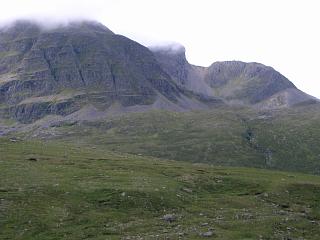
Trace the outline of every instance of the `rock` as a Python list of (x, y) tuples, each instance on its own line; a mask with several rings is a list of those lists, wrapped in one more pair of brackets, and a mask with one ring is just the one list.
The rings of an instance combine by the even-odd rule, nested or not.
[(290, 207), (291, 206), (287, 203), (281, 203), (280, 206), (281, 208), (285, 208), (286, 209)]
[(163, 216), (163, 220), (168, 222), (172, 222), (176, 221), (177, 217), (173, 214), (167, 214)]
[[(166, 47), (161, 47), (151, 48), (162, 67), (171, 77), (176, 83), (191, 91), (207, 96), (211, 96), (216, 89), (223, 88), (225, 91), (216, 91), (216, 95), (222, 98), (226, 101), (235, 101), (246, 104), (255, 104), (259, 103), (260, 106), (266, 108), (275, 108), (283, 106), (291, 105), (308, 100), (313, 98), (304, 93), (300, 92), (288, 79), (272, 68), (259, 63), (248, 63), (237, 61), (216, 62), (207, 68), (195, 66), (189, 63), (186, 58), (184, 46), (174, 46), (174, 51), (171, 45)], [(283, 99), (283, 101), (278, 100)]]
[(254, 219), (254, 216), (252, 214), (248, 213), (242, 213), (240, 214), (236, 214), (235, 219), (239, 219), (244, 220)]
[(283, 210), (280, 210), (279, 213), (281, 215), (287, 215), (287, 212)]
[[(106, 108), (116, 101), (124, 106), (147, 105), (154, 103), (159, 95), (174, 103), (183, 93), (160, 66), (149, 49), (125, 37), (115, 34), (106, 27), (99, 23), (91, 21), (74, 22), (63, 27), (58, 26), (48, 29), (42, 28), (39, 24), (29, 21), (17, 21), (4, 29), (0, 31), (0, 78), (6, 80), (0, 86), (0, 102), (6, 106), (4, 114), (25, 123), (33, 122), (49, 114), (68, 115), (81, 109), (89, 103), (102, 103)], [(63, 93), (63, 89), (72, 89), (74, 93), (70, 94)], [(88, 92), (82, 92), (87, 88)]]
[(213, 231), (209, 231), (207, 232), (206, 232), (199, 234), (203, 237), (212, 237), (214, 235)]
[(193, 190), (185, 187), (181, 189), (183, 190), (183, 191), (188, 193), (192, 193), (193, 191)]

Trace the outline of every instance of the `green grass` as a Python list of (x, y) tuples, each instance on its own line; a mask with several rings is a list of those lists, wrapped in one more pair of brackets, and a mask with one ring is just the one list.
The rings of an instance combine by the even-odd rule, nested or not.
[[(180, 239), (203, 239), (199, 234), (213, 229), (215, 239), (319, 239), (320, 235), (320, 177), (295, 173), (279, 172), (246, 168), (233, 168), (164, 160), (121, 153), (116, 153), (100, 148), (84, 147), (80, 145), (54, 142), (24, 141), (12, 142), (6, 139), (0, 139), (0, 239), (119, 239), (129, 237), (133, 239)], [(177, 215), (177, 220), (171, 223), (166, 222), (161, 218), (168, 213)]]
[(62, 141), (77, 141), (86, 145), (90, 144), (103, 147), (113, 151), (125, 152), (178, 160), (219, 164), (237, 165), (237, 161), (242, 162), (243, 166), (247, 166), (264, 167), (264, 160), (258, 157), (262, 154), (252, 151), (243, 135), (247, 128), (231, 109), (230, 111), (214, 111), (209, 113), (203, 112), (195, 112), (181, 113), (157, 111), (145, 113), (134, 113), (112, 118), (100, 122), (76, 124), (72, 126), (66, 124), (55, 129), (62, 137)]
[(89, 145), (96, 146), (113, 151), (129, 153), (183, 161), (209, 163), (216, 165), (231, 166), (253, 167), (282, 170), (296, 171), (315, 174), (320, 174), (320, 150), (319, 146), (320, 132), (320, 112), (319, 105), (307, 108), (301, 107), (278, 111), (260, 112), (247, 109), (220, 108), (210, 111), (187, 112), (183, 113), (159, 111), (127, 114), (122, 116), (109, 118), (99, 122), (84, 122), (73, 124), (61, 124), (45, 130), (49, 133), (53, 131), (59, 141), (76, 142), (85, 146)]
[(0, 119), (0, 125), (3, 126), (12, 126), (18, 123), (14, 120), (12, 119)]
[(0, 58), (12, 57), (13, 56), (19, 55), (20, 53), (16, 51), (2, 51), (4, 52), (0, 52)]
[(320, 107), (316, 105), (312, 107), (301, 107), (280, 111), (274, 114), (271, 118), (259, 119), (254, 119), (248, 122), (254, 134), (254, 145), (259, 148), (265, 149), (269, 149), (272, 155), (268, 162), (268, 166), (282, 170), (291, 170), (307, 172), (315, 174), (320, 174), (320, 150), (319, 146), (320, 132)]

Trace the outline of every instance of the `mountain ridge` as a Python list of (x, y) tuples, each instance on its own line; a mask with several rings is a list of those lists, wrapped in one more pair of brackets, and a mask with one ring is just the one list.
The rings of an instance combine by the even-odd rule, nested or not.
[[(159, 98), (182, 107), (186, 98), (184, 94), (161, 68), (150, 51), (145, 47), (123, 36), (115, 34), (100, 24), (88, 22), (73, 23), (65, 27), (60, 27), (44, 30), (35, 23), (19, 22), (1, 32), (0, 43), (0, 100), (8, 105), (7, 111), (9, 115), (24, 121), (32, 121), (43, 116), (39, 113), (66, 115), (78, 110), (90, 102), (105, 109), (111, 106), (113, 102), (118, 101), (124, 106), (143, 105), (152, 105)], [(24, 100), (29, 99), (36, 100), (47, 96), (63, 94), (64, 91), (73, 92), (74, 96), (81, 96), (77, 93), (84, 91), (82, 103), (77, 99), (70, 101), (65, 100), (58, 105), (53, 105), (51, 100), (44, 106), (43, 101), (36, 104), (26, 106)]]
[(0, 239), (205, 239), (318, 239), (320, 234), (320, 147), (320, 102), (296, 88), (288, 79), (273, 69), (262, 64), (234, 61), (213, 63), (209, 68), (190, 65), (185, 57), (185, 48), (180, 46), (168, 46), (165, 51), (147, 48), (98, 24), (87, 22), (48, 28), (23, 22), (18, 26), (0, 31), (0, 203)]
[(210, 109), (222, 104), (233, 105), (244, 105), (259, 108), (275, 108), (288, 107), (298, 104), (310, 102), (315, 99), (299, 90), (286, 78), (272, 68), (256, 63), (246, 63), (237, 61), (217, 62), (206, 68), (189, 64), (185, 56), (185, 48), (181, 45), (158, 48), (148, 48), (123, 36), (116, 34), (100, 23), (93, 21), (81, 21), (47, 27), (33, 21), (17, 21), (9, 26), (0, 28), (0, 112), (3, 116), (16, 119), (22, 122), (32, 122), (47, 115), (56, 115), (67, 116), (83, 109), (91, 105), (100, 112), (110, 113), (109, 108), (118, 102), (122, 107), (118, 110), (126, 113), (128, 107), (134, 111), (144, 111), (152, 109), (161, 109), (175, 111), (202, 110)]
[[(170, 46), (149, 47), (155, 54), (157, 59), (162, 66), (175, 81), (179, 85), (197, 92), (210, 96), (220, 97), (231, 104), (238, 104), (255, 105), (258, 107), (270, 108), (283, 107), (288, 107), (305, 101), (316, 100), (316, 98), (304, 93), (300, 90), (290, 81), (280, 73), (273, 68), (256, 62), (228, 61), (218, 61), (213, 63), (207, 67), (196, 66), (189, 63), (186, 58), (184, 46), (180, 46), (178, 51), (171, 50)], [(277, 101), (276, 95), (280, 95), (283, 97)], [(285, 92), (282, 96), (280, 92)], [(294, 96), (299, 96), (296, 100)]]

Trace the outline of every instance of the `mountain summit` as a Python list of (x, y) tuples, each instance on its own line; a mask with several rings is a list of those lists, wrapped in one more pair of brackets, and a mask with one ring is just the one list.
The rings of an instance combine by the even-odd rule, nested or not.
[(139, 111), (156, 108), (178, 111), (194, 109), (207, 109), (218, 104), (243, 104), (270, 108), (288, 106), (314, 99), (300, 91), (287, 79), (273, 69), (257, 63), (227, 62), (214, 63), (208, 68), (193, 66), (186, 61), (184, 48), (157, 48), (149, 49), (123, 36), (115, 34), (102, 24), (90, 21), (73, 22), (69, 24), (48, 27), (29, 21), (19, 21), (0, 29), (0, 111), (1, 115), (14, 118), (24, 122), (31, 122), (50, 114), (66, 116), (90, 109), (90, 115), (105, 116), (110, 109), (117, 112), (130, 111)]
[(316, 99), (304, 93), (298, 89), (284, 76), (272, 68), (259, 63), (248, 63), (237, 61), (216, 62), (207, 68), (193, 65), (188, 63), (185, 54), (185, 49), (181, 47), (179, 51), (171, 51), (168, 47), (150, 48), (154, 53), (158, 61), (165, 70), (179, 86), (205, 95), (219, 97), (230, 104), (238, 104), (269, 108), (288, 107), (303, 102)]
[(104, 111), (115, 102), (119, 102), (122, 106), (149, 105), (160, 99), (165, 102), (178, 103), (182, 93), (166, 72), (160, 66), (152, 53), (145, 47), (123, 36), (117, 35), (99, 23), (93, 22), (77, 22), (52, 28), (44, 28), (36, 23), (19, 21), (9, 27), (2, 29), (0, 33), (0, 101), (6, 105), (8, 114), (24, 121), (36, 119), (48, 114), (59, 114), (66, 115), (80, 109), (86, 105), (91, 104)]

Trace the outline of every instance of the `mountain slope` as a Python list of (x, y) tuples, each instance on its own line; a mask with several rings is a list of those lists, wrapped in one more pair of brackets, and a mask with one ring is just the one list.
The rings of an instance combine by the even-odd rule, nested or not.
[[(320, 176), (320, 141), (320, 103), (296, 88), (290, 81), (270, 67), (255, 63), (231, 62), (218, 62), (207, 68), (190, 65), (185, 59), (185, 49), (148, 49), (124, 37), (115, 34), (101, 24), (85, 21), (47, 28), (28, 22), (19, 22), (0, 31), (0, 239), (205, 239), (320, 239)], [(307, 175), (298, 172), (316, 174)]]
[[(116, 35), (102, 25), (94, 22), (81, 22), (50, 30), (43, 30), (38, 26), (31, 23), (19, 22), (1, 34), (2, 55), (1, 74), (6, 75), (15, 75), (6, 81), (12, 85), (5, 87), (15, 92), (7, 92), (11, 101), (16, 103), (24, 97), (16, 95), (39, 95), (50, 94), (62, 88), (104, 88), (103, 90), (112, 92), (116, 95), (136, 93), (142, 95), (154, 95), (150, 88), (152, 87), (173, 98), (176, 93), (174, 86), (169, 83), (166, 75), (157, 65), (152, 55), (146, 48), (122, 36)], [(6, 64), (15, 57), (15, 65)], [(19, 84), (14, 81), (25, 81)], [(145, 74), (140, 74), (143, 69)], [(23, 28), (23, 33), (19, 30)], [(155, 81), (159, 79), (159, 84)], [(7, 100), (6, 96), (2, 97)]]
[(72, 143), (76, 142), (84, 146), (100, 147), (114, 151), (175, 160), (206, 163), (214, 165), (252, 167), (320, 174), (320, 151), (318, 146), (320, 137), (320, 104), (309, 104), (307, 107), (303, 105), (285, 109), (269, 111), (257, 111), (251, 108), (230, 108), (222, 107), (207, 111), (183, 112), (161, 111), (152, 111), (141, 113), (130, 113), (120, 116), (116, 116), (94, 121), (82, 121), (54, 119), (49, 118), (36, 122), (30, 126), (20, 128), (13, 125), (11, 132), (12, 136), (18, 134), (25, 139), (31, 138), (64, 141)]
[(206, 68), (192, 65), (188, 63), (185, 54), (185, 48), (182, 46), (172, 46), (168, 46), (156, 47), (150, 47), (159, 63), (160, 63), (162, 67), (172, 78), (176, 83), (185, 88), (198, 93), (210, 96), (213, 96), (212, 91), (204, 80), (207, 71)]
[(184, 47), (175, 47), (169, 46), (167, 47), (159, 47), (151, 48), (164, 70), (181, 86), (194, 91), (205, 95), (219, 97), (232, 104), (256, 105), (260, 108), (269, 108), (288, 107), (303, 102), (316, 101), (316, 99), (304, 93), (296, 88), (288, 79), (272, 68), (258, 63), (247, 63), (236, 61), (216, 62), (207, 68), (190, 65), (186, 59)]
[(80, 120), (85, 119), (103, 118), (115, 113), (147, 111), (153, 109), (161, 109), (175, 111), (182, 111), (196, 109), (209, 109), (225, 103), (240, 105), (247, 105), (267, 109), (292, 106), (296, 104), (314, 102), (316, 99), (298, 90), (290, 81), (270, 67), (255, 63), (231, 62), (217, 62), (207, 68), (190, 65), (186, 59), (184, 48), (155, 48), (149, 49), (123, 36), (115, 34), (100, 23), (87, 21), (75, 22), (65, 25), (58, 25), (54, 27), (45, 27), (29, 21), (19, 21), (0, 29), (0, 117), (13, 118), (25, 123), (30, 123), (49, 115), (59, 115)]
[(90, 103), (97, 108), (108, 109), (115, 101), (124, 106), (143, 105), (150, 105), (160, 98), (168, 104), (178, 103), (179, 99), (183, 98), (183, 94), (165, 71), (164, 72), (150, 51), (141, 45), (120, 35), (116, 35), (104, 26), (95, 22), (77, 22), (64, 26), (46, 29), (32, 22), (19, 21), (14, 24), (1, 30), (0, 35), (0, 102), (7, 105), (8, 115), (23, 121), (28, 121), (40, 118), (48, 114), (58, 114), (67, 115)]

